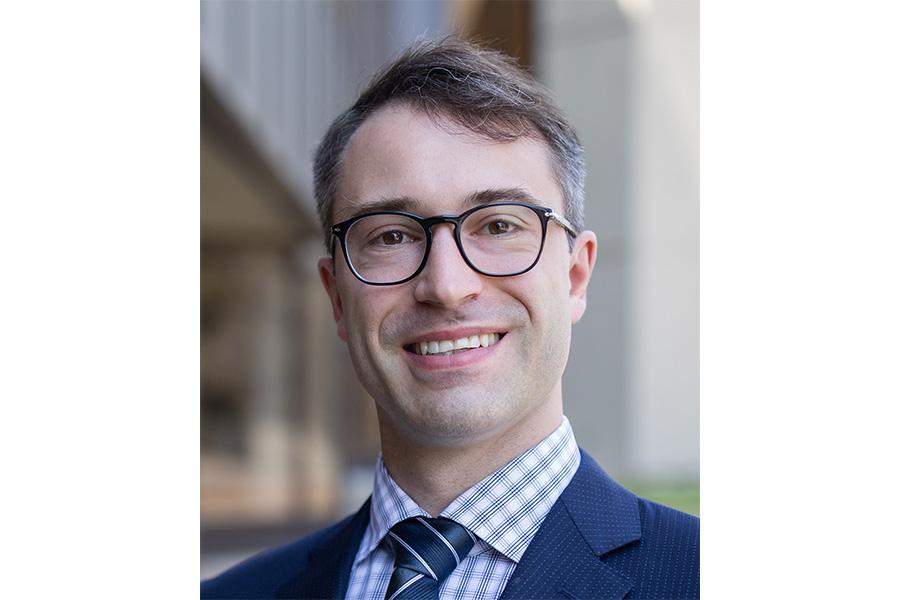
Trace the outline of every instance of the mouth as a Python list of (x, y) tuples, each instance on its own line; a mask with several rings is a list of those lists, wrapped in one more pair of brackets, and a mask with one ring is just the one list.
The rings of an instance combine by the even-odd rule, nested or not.
[(508, 333), (502, 330), (501, 332), (488, 332), (464, 336), (454, 339), (430, 339), (417, 341), (404, 345), (403, 349), (410, 353), (422, 356), (432, 355), (441, 356), (449, 356), (463, 353), (480, 348), (485, 348), (495, 345)]

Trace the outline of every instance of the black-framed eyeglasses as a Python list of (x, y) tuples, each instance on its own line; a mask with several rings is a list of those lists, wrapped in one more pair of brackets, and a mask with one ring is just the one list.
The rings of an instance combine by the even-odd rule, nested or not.
[(572, 238), (577, 236), (575, 229), (565, 218), (549, 208), (523, 202), (510, 201), (487, 204), (470, 209), (459, 215), (441, 215), (425, 218), (412, 213), (397, 211), (378, 211), (361, 214), (334, 225), (331, 230), (332, 236), (331, 253), (334, 257), (334, 236), (339, 240), (346, 263), (356, 278), (369, 285), (397, 285), (413, 279), (425, 268), (432, 245), (432, 227), (449, 222), (453, 226), (455, 242), (465, 263), (479, 274), (494, 277), (505, 277), (523, 274), (533, 268), (541, 257), (549, 221), (557, 222)]

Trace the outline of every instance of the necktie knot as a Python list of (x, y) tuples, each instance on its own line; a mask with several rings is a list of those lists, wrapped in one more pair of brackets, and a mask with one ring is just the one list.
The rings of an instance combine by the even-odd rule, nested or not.
[(468, 554), (474, 545), (474, 538), (463, 526), (449, 519), (441, 517), (436, 518), (414, 517), (400, 522), (391, 527), (388, 536), (395, 555), (394, 569), (386, 596), (386, 600), (401, 600), (405, 598), (437, 598), (437, 591), (439, 586)]

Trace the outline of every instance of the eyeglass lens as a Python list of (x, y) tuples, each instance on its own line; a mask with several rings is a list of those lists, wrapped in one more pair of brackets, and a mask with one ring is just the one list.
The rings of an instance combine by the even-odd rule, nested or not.
[[(468, 214), (461, 225), (460, 238), (464, 254), (475, 268), (488, 275), (502, 276), (518, 273), (530, 267), (536, 260), (541, 248), (543, 233), (541, 218), (529, 207), (514, 205), (488, 205)], [(372, 283), (388, 283), (401, 281), (413, 275), (422, 263), (426, 250), (426, 235), (422, 226), (415, 220), (401, 215), (381, 214), (367, 216), (354, 222), (346, 232), (346, 247), (349, 261), (361, 277)]]

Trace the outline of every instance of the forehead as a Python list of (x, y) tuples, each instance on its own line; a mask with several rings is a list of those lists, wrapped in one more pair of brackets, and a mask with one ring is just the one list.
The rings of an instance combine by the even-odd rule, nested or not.
[(486, 139), (448, 122), (437, 124), (424, 112), (400, 105), (389, 105), (381, 108), (368, 118), (353, 135), (345, 152), (333, 212), (335, 222), (365, 210), (366, 205), (394, 198), (412, 199), (423, 215), (460, 212), (466, 208), (466, 199), (486, 190), (519, 188), (527, 192), (541, 204), (562, 211), (562, 195), (552, 170), (548, 147), (543, 141), (524, 136), (508, 143)]

